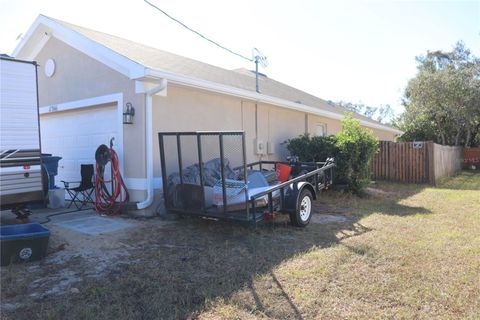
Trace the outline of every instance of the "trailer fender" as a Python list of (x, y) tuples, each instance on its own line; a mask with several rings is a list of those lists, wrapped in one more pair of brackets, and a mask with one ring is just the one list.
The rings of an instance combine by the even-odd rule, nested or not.
[(283, 207), (283, 211), (290, 213), (296, 211), (297, 203), (299, 197), (303, 189), (308, 189), (311, 193), (314, 200), (316, 200), (316, 193), (314, 187), (308, 182), (297, 182), (299, 183), (294, 183), (289, 186), (286, 190), (284, 198)]

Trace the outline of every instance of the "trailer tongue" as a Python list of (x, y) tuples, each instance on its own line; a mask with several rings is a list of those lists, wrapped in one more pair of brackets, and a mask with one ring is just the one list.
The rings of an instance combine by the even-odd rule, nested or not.
[(198, 132), (158, 132), (164, 202), (167, 212), (248, 223), (254, 225), (261, 221), (272, 218), (278, 213), (289, 214), (292, 224), (302, 227), (308, 225), (312, 212), (312, 204), (320, 190), (327, 188), (333, 183), (333, 173), (334, 163), (332, 158), (324, 162), (307, 163), (301, 162), (261, 161), (246, 163), (245, 135), (243, 131), (202, 131)]

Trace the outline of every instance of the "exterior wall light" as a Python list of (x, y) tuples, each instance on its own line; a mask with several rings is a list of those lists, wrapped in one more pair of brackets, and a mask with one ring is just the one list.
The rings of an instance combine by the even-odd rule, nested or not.
[(123, 124), (133, 124), (133, 118), (135, 114), (135, 110), (131, 103), (127, 101), (126, 105), (126, 109), (124, 113), (123, 114)]

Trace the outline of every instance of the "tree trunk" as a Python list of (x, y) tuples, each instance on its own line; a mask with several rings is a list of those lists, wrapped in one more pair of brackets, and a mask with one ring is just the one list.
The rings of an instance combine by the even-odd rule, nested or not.
[(466, 131), (467, 131), (466, 134), (465, 142), (464, 146), (467, 147), (469, 147), (470, 146), (471, 132), (470, 126), (467, 126)]
[(441, 144), (443, 145), (447, 144), (445, 142), (445, 135), (442, 131), (440, 134), (441, 140)]
[(459, 144), (459, 142), (462, 130), (460, 128), (457, 132), (457, 134), (455, 136), (455, 143), (454, 141), (455, 146), (458, 146)]

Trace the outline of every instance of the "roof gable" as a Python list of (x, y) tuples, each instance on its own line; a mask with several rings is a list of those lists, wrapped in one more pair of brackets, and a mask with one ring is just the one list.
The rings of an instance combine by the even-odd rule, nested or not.
[[(139, 79), (147, 77), (157, 77), (164, 78), (172, 82), (237, 96), (298, 110), (340, 120), (348, 110), (342, 107), (332, 105), (322, 99), (262, 75), (259, 79), (261, 94), (255, 92), (255, 78), (245, 70), (228, 70), (128, 40), (40, 15), (32, 25), (24, 38), (13, 52), (14, 57), (32, 60), (45, 44), (49, 38), (53, 36), (106, 65), (132, 79)], [(363, 125), (400, 134), (402, 132), (361, 115), (354, 113), (354, 117), (360, 120)]]
[(27, 60), (33, 60), (50, 38), (54, 37), (66, 43), (72, 47), (101, 62), (124, 75), (132, 79), (143, 76), (145, 72), (144, 66), (124, 56), (101, 45), (92, 39), (86, 37), (65, 25), (57, 20), (49, 18), (43, 15), (39, 15), (27, 32), (12, 54), (15, 57)]

